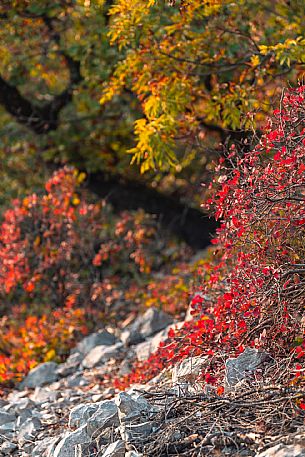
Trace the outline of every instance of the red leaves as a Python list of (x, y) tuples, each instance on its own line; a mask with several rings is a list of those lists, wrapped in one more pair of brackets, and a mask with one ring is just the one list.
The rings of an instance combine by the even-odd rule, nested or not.
[[(305, 359), (305, 342), (294, 349), (296, 340), (303, 334), (301, 318), (304, 314), (303, 272), (298, 276), (292, 271), (304, 260), (305, 214), (304, 202), (305, 198), (305, 128), (298, 128), (304, 124), (304, 102), (305, 86), (287, 91), (283, 99), (281, 109), (274, 112), (274, 118), (270, 121), (262, 138), (256, 147), (240, 156), (235, 148), (228, 153), (229, 160), (222, 159), (216, 168), (217, 174), (209, 187), (208, 208), (213, 210), (221, 225), (212, 243), (216, 246), (215, 255), (202, 274), (202, 294), (210, 298), (205, 300), (195, 296), (196, 318), (175, 334), (174, 352), (176, 360), (197, 354), (210, 357), (210, 368), (203, 376), (204, 382), (219, 385), (220, 393), (222, 381), (217, 373), (224, 373), (223, 359), (246, 347), (264, 347), (275, 357), (279, 354), (289, 356), (292, 349), (297, 359)], [(153, 355), (148, 363), (137, 367), (134, 379), (145, 371), (146, 379), (156, 372), (149, 364), (156, 366), (161, 362), (163, 367), (169, 367), (165, 352), (159, 350)], [(297, 367), (297, 377), (302, 372), (300, 363)], [(305, 403), (301, 402), (298, 407), (305, 410)], [(228, 162), (233, 163), (230, 170)]]
[(296, 357), (299, 359), (304, 357), (305, 353), (305, 348), (301, 346), (297, 346), (295, 350), (296, 354)]

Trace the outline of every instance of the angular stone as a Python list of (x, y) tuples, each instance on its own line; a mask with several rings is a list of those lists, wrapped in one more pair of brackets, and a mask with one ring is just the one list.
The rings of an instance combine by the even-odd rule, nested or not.
[(75, 387), (84, 386), (89, 384), (89, 381), (80, 373), (76, 373), (66, 378), (65, 383), (67, 387)]
[(78, 352), (74, 352), (76, 353), (72, 353), (64, 363), (58, 365), (58, 367), (56, 371), (60, 378), (61, 377), (65, 377), (75, 373), (84, 357), (83, 354), (82, 354)]
[(145, 341), (136, 345), (134, 349), (136, 354), (136, 357), (138, 361), (142, 361), (147, 360), (152, 352), (152, 344), (151, 340), (147, 340), (149, 341)]
[(242, 380), (246, 378), (249, 373), (252, 373), (263, 363), (271, 360), (271, 357), (266, 352), (260, 351), (254, 348), (247, 347), (237, 358), (229, 358), (226, 362), (226, 384), (229, 386), (233, 386)]
[(121, 340), (126, 344), (135, 344), (140, 342), (144, 339), (148, 337), (153, 335), (159, 331), (162, 330), (172, 323), (173, 321), (172, 317), (165, 313), (153, 307), (151, 307), (142, 315), (137, 318), (130, 327), (124, 330), (121, 335)]
[(195, 356), (197, 357), (192, 357), (185, 359), (181, 362), (175, 365), (172, 372), (172, 381), (174, 385), (178, 383), (186, 383), (184, 382), (190, 383), (195, 382), (197, 377), (200, 375), (207, 363), (207, 357)]
[(155, 423), (147, 421), (139, 424), (132, 424), (126, 423), (121, 425), (120, 427), (120, 431), (122, 439), (126, 442), (131, 442), (135, 441), (136, 442), (143, 439), (144, 438), (151, 434), (154, 430)]
[(168, 334), (169, 330), (182, 327), (184, 323), (180, 321), (178, 324), (172, 325), (167, 326), (164, 330), (162, 330), (152, 337), (145, 341), (135, 346), (134, 349), (136, 356), (139, 361), (147, 360), (151, 354), (155, 352), (158, 348), (161, 342), (166, 342), (168, 339)]
[(254, 457), (305, 457), (305, 447), (304, 445), (296, 444), (288, 445), (280, 444), (279, 444), (270, 448), (269, 448), (263, 452), (255, 455), (257, 456)]
[(20, 384), (20, 389), (40, 387), (47, 384), (51, 384), (53, 382), (57, 381), (58, 377), (57, 371), (58, 364), (51, 362), (45, 362), (32, 369), (25, 378)]
[(2, 426), (2, 425), (10, 422), (14, 422), (16, 418), (15, 414), (11, 414), (7, 412), (3, 411), (0, 411), (0, 426)]
[(153, 412), (153, 407), (148, 403), (144, 397), (142, 397), (135, 399), (129, 394), (125, 392), (120, 392), (115, 398), (115, 403), (117, 406), (119, 419), (121, 424), (127, 422), (133, 422), (137, 419), (142, 417), (142, 421), (147, 415)]
[(111, 333), (106, 330), (102, 330), (92, 334), (86, 337), (81, 341), (77, 345), (70, 353), (78, 352), (85, 356), (94, 348), (97, 346), (110, 346), (114, 345), (116, 341), (116, 337)]
[(57, 445), (53, 453), (53, 457), (75, 457), (76, 452), (78, 448), (85, 449), (90, 444), (91, 440), (87, 433), (86, 429), (86, 425), (83, 426), (72, 432), (66, 433), (61, 440)]
[(82, 366), (86, 368), (92, 368), (107, 362), (112, 358), (117, 358), (120, 353), (121, 348), (122, 350), (122, 343), (118, 343), (112, 346), (98, 346), (92, 349), (87, 355), (82, 362)]
[(15, 423), (16, 422), (8, 422), (0, 426), (0, 434), (3, 439), (3, 437), (9, 439), (13, 438), (14, 433), (16, 428)]
[(26, 397), (27, 398), (23, 398), (17, 399), (13, 402), (9, 403), (10, 404), (6, 406), (8, 412), (13, 412), (17, 415), (21, 415), (22, 414), (26, 411), (31, 411), (34, 407), (35, 409), (35, 403), (30, 399)]
[(32, 450), (31, 457), (51, 457), (58, 441), (58, 437), (47, 437), (37, 442), (36, 440), (35, 446)]
[(99, 407), (99, 403), (89, 403), (87, 404), (80, 404), (74, 407), (70, 412), (69, 419), (69, 424), (68, 422), (69, 427), (73, 429), (73, 428), (80, 427), (86, 424), (87, 424), (88, 419), (97, 411)]
[(125, 457), (125, 445), (124, 441), (120, 440), (118, 440), (113, 443), (109, 445), (108, 445), (106, 449), (102, 455), (102, 457)]
[(16, 444), (9, 441), (5, 441), (0, 447), (0, 455), (6, 455), (11, 456), (16, 449), (17, 449), (17, 445)]
[(95, 436), (107, 428), (113, 426), (119, 426), (118, 410), (117, 406), (113, 400), (104, 400), (104, 401), (94, 404), (99, 406), (95, 413), (91, 416), (87, 422), (87, 431), (88, 435), (92, 437)]
[(50, 390), (46, 388), (40, 387), (36, 387), (34, 392), (30, 397), (31, 400), (36, 403), (41, 404), (39, 403), (50, 402), (55, 402), (58, 398), (60, 395), (60, 393), (56, 391)]
[(34, 417), (32, 418), (28, 418), (21, 426), (19, 430), (17, 438), (20, 445), (23, 445), (25, 442), (30, 441), (32, 442), (34, 437), (36, 436), (41, 428), (41, 422), (38, 418)]

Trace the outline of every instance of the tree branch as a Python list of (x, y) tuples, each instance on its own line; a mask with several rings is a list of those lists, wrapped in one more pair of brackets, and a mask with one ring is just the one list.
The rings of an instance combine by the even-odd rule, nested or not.
[(64, 91), (57, 95), (49, 102), (42, 105), (30, 101), (25, 97), (21, 93), (17, 87), (11, 84), (0, 76), (0, 104), (20, 123), (28, 127), (37, 134), (47, 133), (58, 128), (58, 120), (60, 112), (72, 99), (73, 91), (74, 86), (82, 80), (80, 69), (80, 62), (75, 60), (64, 51), (60, 49), (60, 37), (53, 27), (52, 20), (46, 16), (41, 16), (50, 33), (50, 38), (56, 42), (59, 48), (60, 53), (64, 58), (70, 74), (70, 80), (68, 85)]

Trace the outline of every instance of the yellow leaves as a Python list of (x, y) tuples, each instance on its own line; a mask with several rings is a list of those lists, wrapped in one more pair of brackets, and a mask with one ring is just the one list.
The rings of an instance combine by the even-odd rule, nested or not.
[(111, 44), (116, 42), (119, 46), (119, 48), (122, 48), (133, 42), (137, 34), (137, 32), (150, 22), (149, 16), (150, 8), (156, 4), (156, 0), (142, 1), (144, 0), (135, 0), (131, 2), (130, 0), (118, 0), (110, 9), (109, 14), (113, 17), (109, 34)]
[(295, 39), (287, 39), (282, 43), (277, 43), (276, 45), (270, 46), (263, 45), (259, 46), (260, 52), (262, 55), (266, 55), (270, 53), (275, 55), (276, 60), (282, 65), (286, 64), (289, 68), (292, 61), (303, 63), (305, 62), (305, 37), (300, 36)]
[(260, 63), (260, 59), (258, 55), (255, 55), (251, 56), (251, 64), (253, 67), (257, 67)]
[(174, 145), (173, 136), (176, 130), (175, 120), (170, 116), (163, 114), (160, 117), (149, 122), (145, 119), (140, 119), (135, 122), (135, 128), (134, 130), (138, 141), (136, 147), (129, 150), (129, 153), (134, 154), (131, 162), (140, 165), (140, 170), (142, 174), (150, 169), (162, 169), (167, 166), (174, 166), (176, 163), (175, 155), (173, 151)]
[(131, 72), (134, 72), (137, 68), (139, 61), (137, 57), (133, 51), (130, 51), (127, 55), (125, 59), (118, 63), (117, 67), (112, 78), (104, 85), (102, 95), (99, 101), (102, 105), (106, 103), (111, 100), (114, 96), (119, 94), (122, 90), (126, 83), (127, 79)]
[(77, 180), (78, 184), (81, 184), (86, 178), (86, 173), (82, 172), (81, 171), (78, 175)]
[(56, 355), (56, 353), (54, 349), (50, 349), (46, 354), (44, 358), (44, 362), (46, 362), (50, 361), (54, 359)]
[(76, 206), (80, 204), (80, 200), (78, 196), (76, 195), (74, 195), (72, 199), (72, 204)]

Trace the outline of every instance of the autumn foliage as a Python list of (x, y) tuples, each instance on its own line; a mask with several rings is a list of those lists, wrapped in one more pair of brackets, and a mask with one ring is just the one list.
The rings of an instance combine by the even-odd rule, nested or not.
[(132, 298), (129, 291), (137, 289), (148, 280), (150, 274), (167, 262), (186, 253), (184, 247), (178, 256), (174, 247), (158, 238), (157, 223), (153, 217), (147, 215), (142, 211), (124, 212), (115, 217), (110, 206), (105, 203), (88, 203), (85, 191), (79, 187), (86, 176), (72, 168), (65, 167), (56, 172), (46, 183), (44, 193), (31, 195), (21, 200), (14, 200), (11, 208), (4, 213), (0, 229), (0, 307), (3, 316), (0, 321), (0, 382), (18, 378), (39, 362), (53, 359), (60, 361), (80, 336), (97, 325), (119, 316), (126, 316)]
[(192, 303), (194, 319), (180, 330), (170, 333), (168, 341), (146, 362), (137, 364), (133, 372), (123, 382), (119, 380), (118, 385), (123, 386), (131, 382), (145, 380), (152, 377), (169, 364), (191, 355), (207, 355), (210, 359), (210, 366), (203, 375), (203, 381), (213, 384), (221, 383), (223, 377), (217, 374), (223, 371), (224, 358), (242, 352), (246, 346), (266, 349), (276, 358), (292, 355), (298, 363), (290, 376), (300, 375), (305, 354), (304, 331), (304, 290), (305, 211), (304, 207), (305, 193), (305, 85), (284, 91), (279, 110), (275, 110), (272, 117), (266, 124), (264, 134), (253, 150), (241, 152), (233, 145), (225, 158), (221, 158), (216, 168), (216, 173), (209, 189), (210, 197), (205, 204), (213, 211), (221, 226), (214, 241), (215, 247), (215, 261), (206, 266), (204, 274), (206, 279), (201, 288), (201, 293), (194, 297)]

